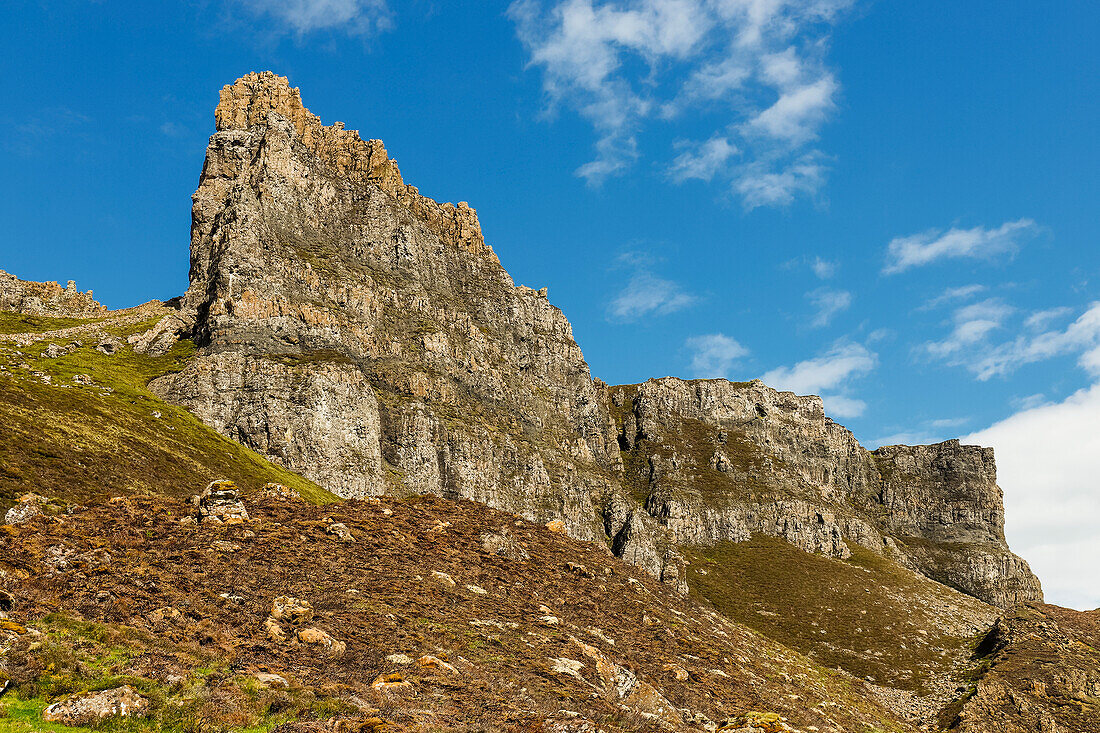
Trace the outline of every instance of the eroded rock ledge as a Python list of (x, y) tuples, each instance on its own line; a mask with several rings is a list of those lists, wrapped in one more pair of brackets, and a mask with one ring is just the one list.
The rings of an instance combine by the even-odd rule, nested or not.
[(666, 378), (611, 389), (611, 398), (625, 464), (624, 481), (632, 496), (674, 533), (676, 544), (697, 545), (746, 540), (755, 532), (780, 537), (803, 549), (841, 558), (849, 556), (851, 542), (888, 556), (932, 578), (1000, 607), (1041, 599), (1040, 585), (1024, 561), (1010, 552), (1005, 539), (1003, 501), (991, 448), (962, 445), (956, 440), (930, 446), (891, 446), (868, 452), (849, 431), (826, 417), (820, 398), (775, 391), (758, 380), (746, 383)]
[(93, 318), (105, 315), (108, 310), (94, 299), (92, 291), (83, 292), (78, 290), (74, 281), (69, 281), (64, 288), (56, 282), (35, 282), (22, 280), (0, 269), (0, 311), (15, 311), (31, 315), (77, 318)]

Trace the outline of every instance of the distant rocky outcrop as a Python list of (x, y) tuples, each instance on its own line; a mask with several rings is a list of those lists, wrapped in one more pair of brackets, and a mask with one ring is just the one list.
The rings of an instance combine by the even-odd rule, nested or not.
[(780, 537), (807, 551), (843, 558), (850, 556), (850, 542), (888, 556), (932, 578), (1000, 607), (1042, 598), (1039, 583), (1024, 561), (1010, 552), (1004, 537), (1003, 497), (997, 482), (992, 449), (960, 445), (957, 440), (930, 446), (893, 446), (867, 452), (849, 431), (826, 417), (820, 398), (775, 391), (758, 380), (746, 383), (666, 378), (610, 389), (626, 468), (624, 480), (634, 498), (673, 533), (676, 544), (696, 545), (745, 540), (757, 533)]
[(868, 453), (845, 428), (826, 418), (820, 398), (777, 392), (758, 382), (657, 380), (613, 389), (592, 378), (566, 318), (541, 291), (515, 285), (483, 238), (475, 211), (465, 204), (438, 204), (407, 183), (379, 140), (365, 140), (339, 123), (325, 127), (284, 78), (267, 72), (249, 74), (223, 90), (192, 211), (191, 284), (170, 332), (187, 323), (200, 352), (182, 371), (154, 381), (154, 392), (189, 409), (210, 426), (344, 497), (423, 493), (472, 499), (541, 522), (558, 521), (572, 537), (607, 542), (615, 554), (684, 590), (687, 586), (679, 546), (748, 539), (754, 532), (778, 536), (807, 551), (845, 558), (855, 542), (998, 606), (1042, 597), (1037, 580), (1003, 541), (1003, 507), (990, 452), (954, 444)]
[(93, 318), (107, 314), (107, 309), (95, 300), (91, 290), (84, 292), (77, 290), (75, 282), (70, 280), (64, 288), (56, 282), (35, 282), (22, 280), (0, 269), (0, 311), (14, 311), (31, 315), (79, 318)]

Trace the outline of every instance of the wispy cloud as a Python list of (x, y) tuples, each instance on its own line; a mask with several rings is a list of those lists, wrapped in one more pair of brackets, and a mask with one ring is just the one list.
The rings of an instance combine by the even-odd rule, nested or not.
[(593, 185), (629, 169), (640, 154), (638, 139), (650, 120), (713, 119), (716, 111), (721, 121), (706, 138), (677, 142), (678, 153), (667, 167), (668, 176), (675, 181), (722, 179), (747, 207), (789, 204), (797, 195), (817, 192), (827, 172), (823, 157), (812, 148), (822, 126), (835, 109), (840, 84), (824, 62), (828, 29), (852, 0), (515, 0), (507, 11), (530, 55), (530, 65), (540, 68), (549, 111), (567, 106), (591, 123), (597, 135), (596, 157), (575, 171)]
[(957, 429), (971, 422), (971, 418), (962, 417), (926, 420), (913, 429), (903, 430), (880, 436), (867, 442), (867, 446), (872, 448), (891, 445), (924, 445), (936, 443), (958, 436)]
[(838, 417), (857, 417), (865, 411), (866, 403), (848, 394), (852, 381), (872, 371), (877, 366), (877, 355), (861, 344), (850, 342), (838, 342), (827, 352), (815, 358), (799, 362), (792, 366), (773, 369), (762, 376), (763, 382), (777, 389), (787, 390), (802, 394), (816, 394), (821, 395), (828, 412)]
[(929, 299), (917, 310), (931, 310), (950, 303), (966, 300), (985, 291), (987, 287), (977, 284), (968, 285), (950, 288), (946, 289), (939, 295)]
[(1025, 320), (1024, 325), (1028, 328), (1034, 330), (1041, 330), (1045, 328), (1053, 322), (1064, 318), (1073, 313), (1072, 309), (1068, 307), (1057, 307), (1036, 312), (1032, 314)]
[(837, 263), (825, 260), (817, 255), (810, 264), (811, 269), (817, 278), (823, 280), (833, 277), (837, 269)]
[(718, 135), (703, 143), (694, 143), (690, 141), (678, 141), (676, 147), (682, 151), (673, 161), (670, 168), (669, 175), (672, 180), (679, 183), (692, 179), (710, 181), (714, 175), (725, 167), (730, 158), (738, 153), (737, 147), (731, 144), (727, 138)]
[(1035, 236), (1039, 229), (1032, 219), (1020, 219), (1015, 221), (1007, 222), (996, 228), (976, 227), (969, 229), (952, 228), (946, 231), (934, 229), (921, 233), (893, 239), (887, 247), (887, 262), (883, 270), (884, 275), (899, 273), (914, 267), (926, 265), (942, 259), (957, 258), (971, 258), (990, 259), (998, 255), (1013, 255), (1025, 240)]
[(300, 36), (316, 31), (337, 30), (353, 35), (368, 35), (391, 29), (393, 25), (393, 13), (385, 0), (233, 0), (259, 16), (269, 17), (290, 31)]
[(87, 138), (86, 131), (91, 118), (81, 113), (65, 107), (50, 108), (24, 117), (14, 117), (7, 114), (0, 115), (0, 146), (22, 157), (30, 157), (37, 154), (55, 144), (57, 139), (63, 137)]
[(820, 154), (815, 151), (777, 168), (771, 160), (763, 160), (747, 164), (741, 168), (732, 184), (733, 190), (741, 196), (744, 207), (749, 210), (761, 207), (790, 205), (798, 195), (812, 195), (818, 191), (824, 182), (827, 171)]
[(944, 340), (925, 343), (924, 347), (931, 355), (942, 358), (946, 358), (964, 351), (983, 341), (994, 331), (1001, 328), (1005, 322), (1014, 312), (1014, 308), (997, 299), (989, 299), (959, 308), (954, 313), (954, 329)]
[(641, 271), (634, 274), (627, 285), (611, 303), (609, 313), (614, 320), (631, 321), (647, 315), (664, 315), (677, 311), (690, 305), (696, 301), (695, 296), (685, 292), (677, 283), (658, 277), (647, 271)]
[(762, 378), (765, 383), (777, 389), (789, 390), (802, 394), (817, 394), (844, 386), (853, 377), (865, 374), (873, 370), (877, 363), (877, 356), (860, 343), (838, 343), (826, 353), (816, 358), (799, 362), (791, 367), (780, 367), (767, 372)]
[(721, 333), (716, 333), (688, 338), (685, 345), (692, 354), (690, 369), (693, 376), (699, 378), (729, 378), (731, 371), (738, 361), (749, 354), (749, 350), (733, 339)]
[(833, 394), (822, 396), (823, 405), (825, 410), (830, 416), (840, 418), (852, 418), (861, 416), (866, 410), (867, 403), (863, 400), (842, 395)]
[[(1051, 309), (1030, 314), (1020, 322), (1017, 309), (996, 299), (989, 299), (957, 309), (954, 314), (954, 328), (944, 340), (925, 343), (921, 348), (931, 356), (945, 360), (950, 365), (967, 367), (981, 381), (1008, 374), (1026, 365), (1066, 355), (1078, 355), (1078, 365), (1094, 376), (1100, 376), (1100, 302), (1093, 303), (1074, 321), (1063, 328), (1049, 328), (1051, 323), (1067, 315), (1065, 308)], [(1020, 332), (1014, 339), (997, 341), (992, 336), (1011, 327)]]
[(815, 314), (811, 322), (811, 327), (823, 327), (828, 325), (836, 315), (850, 307), (852, 300), (851, 292), (840, 290), (833, 290), (826, 288), (819, 288), (806, 294), (807, 298), (815, 309)]

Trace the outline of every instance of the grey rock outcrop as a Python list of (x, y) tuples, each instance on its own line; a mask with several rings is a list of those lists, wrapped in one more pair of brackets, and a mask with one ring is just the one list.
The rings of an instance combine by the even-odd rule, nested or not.
[(13, 311), (30, 315), (81, 318), (94, 318), (107, 314), (107, 309), (94, 300), (92, 291), (83, 292), (77, 290), (74, 281), (69, 281), (64, 288), (56, 282), (35, 282), (22, 280), (0, 269), (0, 311)]
[(142, 716), (149, 710), (149, 701), (127, 685), (118, 688), (72, 695), (47, 707), (43, 712), (43, 721), (70, 726), (89, 726), (98, 724), (110, 718), (121, 718)]
[(541, 521), (563, 519), (572, 535), (592, 540), (603, 534), (598, 510), (614, 490), (619, 456), (603, 393), (593, 381), (564, 315), (540, 292), (514, 284), (482, 236), (475, 211), (465, 204), (438, 204), (406, 184), (379, 140), (362, 140), (355, 131), (320, 124), (285, 79), (268, 72), (249, 75), (224, 89), (192, 213), (191, 284), (182, 305), (195, 315), (199, 356), (182, 372), (153, 383), (155, 391), (188, 408), (217, 429), (343, 496), (428, 492), (476, 500)]
[(742, 541), (757, 533), (780, 537), (807, 551), (842, 558), (850, 556), (850, 542), (892, 558), (932, 578), (1000, 607), (1042, 598), (1041, 588), (1025, 562), (1010, 552), (1004, 537), (1003, 495), (997, 484), (992, 449), (960, 445), (957, 440), (930, 446), (893, 446), (867, 452), (848, 430), (826, 418), (820, 398), (775, 391), (757, 380), (746, 383), (665, 378), (612, 389), (612, 402), (624, 458), (624, 483), (649, 514), (670, 530), (677, 545), (703, 545), (721, 541)]

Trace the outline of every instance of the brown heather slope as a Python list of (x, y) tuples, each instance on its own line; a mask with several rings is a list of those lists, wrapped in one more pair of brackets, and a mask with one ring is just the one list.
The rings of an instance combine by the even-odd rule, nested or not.
[(960, 702), (945, 712), (941, 719), (942, 725), (960, 733), (1030, 733), (1037, 730), (1046, 733), (1095, 733), (1100, 730), (1100, 610), (1081, 612), (1049, 605), (1028, 604), (1001, 618), (980, 645), (976, 654), (982, 666), (973, 683)]
[[(749, 711), (778, 713), (797, 731), (912, 731), (873, 702), (861, 680), (826, 669), (701, 606), (676, 596), (652, 578), (612, 557), (606, 550), (471, 502), (429, 497), (356, 501), (321, 507), (294, 500), (258, 497), (247, 502), (251, 520), (231, 526), (180, 522), (191, 506), (160, 498), (130, 497), (52, 517), (40, 516), (0, 532), (0, 588), (14, 596), (14, 620), (47, 633), (50, 643), (28, 653), (32, 631), (21, 636), (6, 661), (17, 692), (0, 699), (9, 709), (10, 731), (36, 714), (54, 694), (127, 682), (154, 700), (153, 718), (130, 729), (214, 731), (338, 713), (389, 720), (387, 730), (582, 731), (587, 721), (598, 721), (599, 730), (703, 730), (707, 721), (741, 720)], [(272, 640), (264, 625), (275, 598), (286, 594), (310, 602), (315, 610), (312, 625), (347, 645), (344, 654), (331, 657), (305, 644)], [(289, 690), (263, 689), (250, 674), (264, 669), (290, 680)], [(380, 692), (371, 686), (383, 674), (410, 684), (404, 692)], [(332, 520), (345, 524), (357, 541), (341, 542), (326, 531)], [(505, 556), (486, 548), (485, 533), (507, 536), (502, 542)], [(418, 664), (428, 654), (454, 668)]]

